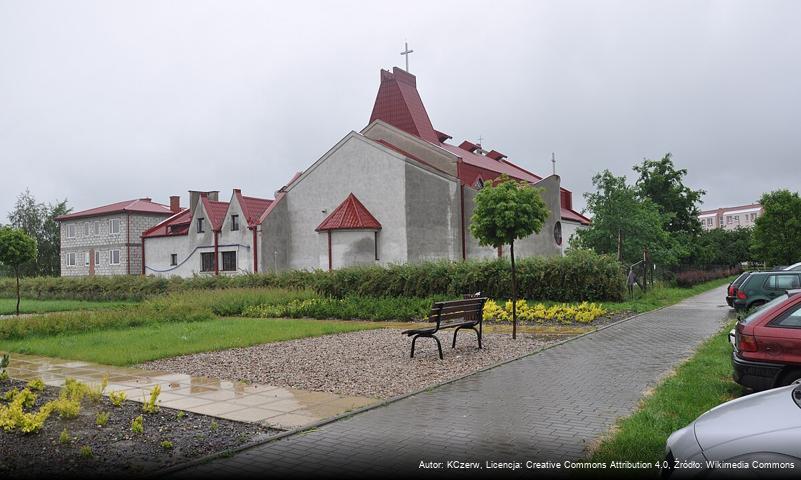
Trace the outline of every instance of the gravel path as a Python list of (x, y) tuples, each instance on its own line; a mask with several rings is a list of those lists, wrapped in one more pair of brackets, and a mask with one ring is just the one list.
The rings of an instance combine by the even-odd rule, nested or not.
[(208, 352), (158, 360), (138, 365), (142, 368), (236, 380), (316, 391), (380, 398), (389, 398), (410, 392), (479, 370), (502, 361), (513, 359), (565, 339), (565, 336), (551, 337), (520, 335), (514, 342), (509, 334), (484, 334), (483, 350), (478, 350), (474, 332), (459, 332), (456, 350), (450, 348), (451, 334), (439, 335), (443, 348), (444, 360), (438, 360), (435, 341), (424, 338), (417, 340), (415, 358), (409, 358), (411, 339), (401, 335), (398, 329), (379, 329), (316, 337), (213, 352)]

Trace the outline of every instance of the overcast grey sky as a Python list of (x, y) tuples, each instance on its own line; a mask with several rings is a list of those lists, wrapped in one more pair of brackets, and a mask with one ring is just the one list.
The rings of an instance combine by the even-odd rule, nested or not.
[(801, 1), (467, 1), (339, 2), (195, 1), (62, 1), (0, 0), (0, 221), (4, 221), (18, 194), (27, 187), (39, 200), (50, 201), (66, 197), (75, 211), (144, 195), (166, 203), (170, 194), (181, 194), (185, 205), (188, 189), (220, 189), (227, 200), (231, 188), (240, 187), (248, 195), (269, 197), (297, 171), (305, 169), (351, 130), (360, 130), (368, 122), (382, 69), (402, 65), (401, 49), (406, 38), (414, 50), (410, 67), (435, 128), (453, 135), (455, 142), (483, 137), (484, 146), (499, 150), (524, 167), (542, 174), (550, 173), (550, 152), (556, 152), (563, 187), (573, 190), (579, 208), (594, 173), (605, 168), (632, 177), (631, 165), (672, 151), (676, 164), (689, 170), (689, 184), (707, 190), (705, 208), (756, 201), (763, 191), (780, 188), (799, 190), (801, 150)]

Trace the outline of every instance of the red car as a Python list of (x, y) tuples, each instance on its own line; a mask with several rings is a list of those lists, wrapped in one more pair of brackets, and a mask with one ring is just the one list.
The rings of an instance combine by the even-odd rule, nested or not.
[(734, 350), (732, 361), (734, 369), (734, 380), (741, 385), (757, 390), (763, 390), (791, 384), (801, 380), (801, 290), (789, 290), (766, 304), (744, 319), (739, 321), (735, 329)]

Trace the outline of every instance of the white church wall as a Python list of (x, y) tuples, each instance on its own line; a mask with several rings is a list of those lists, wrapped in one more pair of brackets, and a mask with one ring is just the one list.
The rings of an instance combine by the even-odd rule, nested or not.
[[(529, 256), (556, 256), (561, 255), (561, 248), (556, 242), (554, 234), (556, 223), (561, 220), (560, 177), (556, 175), (550, 175), (534, 185), (537, 188), (542, 189), (541, 195), (550, 213), (548, 217), (545, 221), (539, 234), (534, 234), (515, 242), (515, 252), (516, 258), (521, 258)], [(504, 248), (504, 255), (508, 255), (508, 248)]]
[(562, 220), (562, 228), (563, 240), (561, 248), (563, 254), (570, 247), (570, 242), (578, 231), (587, 227), (579, 223), (566, 220)]
[(450, 179), (410, 163), (405, 166), (405, 211), (407, 242), (407, 262), (420, 262), (434, 260), (457, 260), (461, 258), (461, 209), (458, 183), (454, 179)]
[(497, 250), (493, 247), (481, 246), (478, 241), (470, 232), (470, 222), (475, 206), (475, 197), (478, 191), (466, 185), (463, 190), (464, 194), (465, 222), (465, 246), (467, 259), (475, 260), (480, 259), (490, 259), (497, 258)]
[[(352, 192), (377, 219), (383, 226), (379, 239), (380, 263), (406, 263), (406, 230), (404, 198), (405, 178), (405, 161), (400, 155), (378, 146), (358, 134), (352, 132), (313, 166), (289, 188), (283, 201), (286, 205), (286, 221), (289, 226), (288, 238), (289, 250), (286, 267), (292, 269), (311, 269), (320, 267), (320, 257), (319, 234), (315, 230), (325, 217), (345, 200)], [(263, 233), (267, 237), (271, 233), (268, 227)]]
[[(239, 203), (236, 195), (232, 195), (229, 205), (229, 209), (224, 218), (221, 230), (218, 236), (218, 242), (220, 246), (219, 251), (237, 251), (237, 268), (236, 272), (223, 272), (226, 273), (245, 273), (252, 272), (253, 261), (252, 256), (252, 232), (247, 225), (247, 220)], [(239, 230), (232, 230), (232, 215), (238, 215)], [(219, 262), (222, 270), (222, 256), (220, 255)]]

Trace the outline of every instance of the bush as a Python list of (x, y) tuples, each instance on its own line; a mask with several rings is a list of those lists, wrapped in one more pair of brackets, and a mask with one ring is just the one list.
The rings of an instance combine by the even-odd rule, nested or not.
[(428, 317), (433, 301), (445, 300), (445, 297), (410, 298), (406, 297), (361, 297), (349, 296), (341, 299), (327, 297), (323, 298), (312, 298), (304, 300), (294, 300), (284, 304), (264, 305), (252, 306), (245, 309), (242, 315), (247, 317), (268, 318), (279, 318), (283, 317), (296, 318), (381, 320), (417, 320)]
[(174, 306), (164, 305), (146, 305), (118, 309), (91, 311), (82, 311), (55, 313), (37, 316), (6, 319), (0, 323), (0, 339), (18, 339), (36, 335), (42, 336), (85, 332), (103, 329), (131, 327), (166, 322), (189, 322), (209, 320), (215, 318), (210, 309), (202, 307), (183, 305)]
[(694, 286), (701, 283), (738, 274), (742, 272), (742, 268), (732, 267), (734, 268), (724, 267), (720, 268), (705, 270), (689, 270), (676, 273), (675, 272), (674, 279), (678, 287), (687, 288)]
[[(484, 295), (496, 298), (507, 298), (511, 292), (510, 264), (506, 259), (487, 261), (443, 262), (381, 266), (351, 267), (333, 271), (291, 271), (279, 273), (264, 273), (235, 276), (198, 276), (190, 278), (166, 278), (135, 276), (69, 278), (65, 277), (44, 277), (23, 279), (21, 285), (22, 296), (29, 298), (48, 298), (90, 300), (140, 300), (150, 296), (198, 290), (253, 289), (278, 288), (297, 290), (301, 292), (283, 294), (287, 301), (310, 299), (312, 291), (325, 296), (340, 298), (349, 296), (426, 298), (436, 294), (454, 298), (464, 293), (481, 291)], [(517, 260), (519, 292), (521, 298), (568, 302), (581, 301), (622, 301), (625, 289), (625, 278), (620, 265), (613, 257), (595, 254), (585, 250), (576, 250), (563, 257), (530, 257)], [(220, 315), (231, 315), (248, 306), (281, 303), (268, 301), (250, 301), (247, 294), (237, 293), (227, 297), (221, 295), (211, 307)], [(12, 279), (0, 279), (0, 296), (12, 296), (15, 291)], [(196, 305), (211, 305), (204, 292), (193, 297)], [(155, 303), (168, 309), (169, 300)]]

